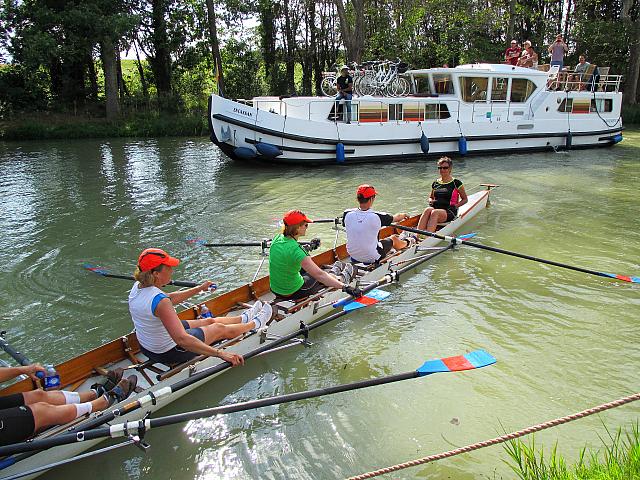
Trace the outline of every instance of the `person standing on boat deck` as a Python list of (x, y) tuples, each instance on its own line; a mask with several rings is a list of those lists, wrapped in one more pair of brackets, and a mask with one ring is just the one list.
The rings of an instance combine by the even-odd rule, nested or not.
[[(91, 390), (82, 392), (64, 391), (65, 390), (47, 391), (38, 389), (4, 396), (0, 396), (0, 445), (7, 445), (24, 441), (50, 426), (65, 424), (81, 416), (104, 409), (127, 398), (134, 390), (138, 380), (134, 375), (126, 379), (122, 379), (123, 369), (108, 372), (106, 385), (93, 385)], [(7, 381), (20, 375), (27, 375), (37, 382), (36, 372), (45, 372), (45, 368), (38, 364), (24, 366), (0, 368), (0, 382)]]
[(504, 54), (506, 64), (517, 65), (519, 57), (520, 57), (522, 50), (515, 39), (511, 41), (510, 47), (505, 50), (505, 56)]
[(533, 50), (531, 42), (527, 39), (524, 43), (524, 50), (521, 55), (518, 61), (517, 66), (529, 68), (533, 68), (537, 67), (538, 61), (538, 54)]
[[(278, 296), (293, 300), (301, 299), (319, 292), (325, 286), (339, 289), (357, 298), (361, 296), (361, 290), (347, 285), (353, 275), (353, 269), (352, 265), (342, 266), (342, 280), (320, 268), (298, 242), (298, 238), (305, 235), (309, 223), (313, 223), (304, 213), (298, 210), (291, 210), (284, 215), (283, 220), (284, 225), (283, 232), (275, 236), (271, 243), (269, 254), (269, 275), (271, 291)], [(333, 271), (338, 275), (338, 270)]]
[(426, 208), (420, 218), (417, 228), (421, 230), (426, 230), (430, 232), (435, 232), (438, 224), (452, 221), (457, 215), (459, 207), (467, 203), (467, 196), (462, 181), (452, 176), (452, 162), (451, 158), (445, 156), (440, 158), (437, 163), (437, 167), (441, 176), (432, 183), (432, 189), (429, 198), (429, 207)]
[(377, 239), (380, 229), (384, 226), (388, 226), (395, 222), (402, 221), (410, 216), (406, 213), (398, 213), (393, 215), (383, 212), (372, 211), (372, 206), (378, 193), (372, 185), (364, 184), (357, 187), (356, 197), (360, 207), (346, 210), (343, 214), (343, 224), (346, 228), (347, 238), (347, 250), (352, 260), (357, 263), (372, 264), (385, 257), (392, 248), (399, 250), (416, 242), (412, 236), (402, 240), (398, 235), (392, 235), (381, 240)]
[(341, 68), (341, 73), (336, 80), (336, 84), (338, 92), (336, 96), (335, 113), (337, 118), (339, 100), (345, 99), (345, 109), (346, 113), (345, 117), (345, 123), (350, 124), (351, 118), (351, 103), (353, 91), (353, 79), (349, 74), (349, 68), (344, 64)]
[(264, 326), (271, 316), (271, 306), (258, 301), (248, 310), (240, 316), (210, 318), (191, 320), (180, 320), (173, 306), (186, 300), (196, 294), (208, 290), (213, 283), (207, 280), (200, 285), (187, 290), (165, 293), (160, 289), (171, 280), (173, 268), (181, 262), (176, 258), (172, 257), (163, 250), (149, 247), (140, 254), (134, 276), (136, 281), (129, 295), (128, 302), (137, 337), (143, 353), (153, 361), (170, 364), (187, 362), (199, 355), (217, 356), (235, 366), (245, 363), (241, 355), (214, 348), (209, 345), (223, 339), (231, 339), (251, 330)]
[(551, 55), (551, 59), (550, 66), (558, 65), (560, 70), (564, 69), (563, 68), (563, 62), (564, 54), (568, 52), (568, 47), (564, 41), (562, 35), (558, 34), (554, 43), (553, 43), (548, 47), (548, 51)]

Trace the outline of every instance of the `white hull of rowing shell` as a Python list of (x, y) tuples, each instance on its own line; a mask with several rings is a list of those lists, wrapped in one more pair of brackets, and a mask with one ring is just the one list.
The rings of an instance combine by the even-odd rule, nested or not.
[[(101, 442), (103, 440), (93, 440), (70, 445), (56, 447), (29, 457), (12, 466), (0, 471), (0, 477), (27, 471), (55, 462), (64, 460), (77, 455)], [(299, 329), (300, 321), (309, 325), (336, 311), (330, 305), (315, 312), (313, 303), (282, 320), (271, 324), (268, 328), (268, 336), (278, 337), (287, 335)], [(469, 195), (469, 202), (460, 209), (459, 217), (438, 232), (442, 235), (451, 235), (487, 206), (490, 191), (486, 190)], [(118, 418), (114, 423), (139, 420), (149, 411), (156, 412), (189, 392), (228, 370), (224, 371), (182, 389), (166, 397), (160, 398), (155, 406), (149, 405), (149, 408), (140, 409)], [(254, 334), (227, 349), (238, 353), (245, 354), (261, 346), (260, 335)], [(189, 377), (190, 373), (188, 368), (175, 375), (154, 385), (153, 392)], [(385, 264), (361, 277), (362, 282), (373, 282), (380, 279), (388, 272), (389, 264)], [(425, 254), (414, 247), (393, 258), (393, 263), (396, 264)], [(217, 357), (210, 357), (194, 365), (193, 374), (222, 363)], [(344, 297), (344, 292), (332, 291), (314, 303), (321, 305), (334, 303)], [(441, 242), (437, 239), (428, 237), (419, 244), (420, 247), (433, 247)], [(144, 391), (137, 395), (130, 397), (123, 405), (148, 393)], [(262, 300), (272, 300), (273, 294), (268, 297), (263, 295)], [(36, 478), (38, 474), (23, 478)]]
[[(500, 65), (468, 65), (450, 69), (435, 69), (407, 72), (412, 75), (449, 75), (456, 91), (434, 97), (413, 96), (398, 98), (364, 96), (353, 98), (353, 123), (337, 122), (329, 118), (334, 101), (327, 97), (258, 97), (243, 103), (212, 95), (210, 101), (211, 140), (233, 159), (308, 165), (384, 161), (415, 160), (445, 154), (463, 153), (459, 138), (463, 137), (467, 153), (489, 153), (604, 146), (612, 145), (621, 139), (622, 126), (621, 115), (622, 93), (618, 92), (619, 76), (612, 76), (602, 91), (559, 91), (546, 88), (550, 78), (546, 72)], [(512, 80), (530, 80), (536, 87), (524, 103), (491, 99), (479, 101), (463, 101), (460, 78), (471, 75), (485, 75), (490, 85), (495, 78), (507, 79), (510, 94)], [(448, 118), (425, 118), (425, 112), (445, 108)], [(261, 153), (257, 143), (267, 144), (272, 152)], [(573, 102), (568, 112), (559, 111), (567, 100)], [(593, 111), (596, 99), (602, 112)], [(337, 151), (339, 143), (344, 147), (344, 156)], [(428, 140), (427, 148), (420, 142), (424, 135)]]

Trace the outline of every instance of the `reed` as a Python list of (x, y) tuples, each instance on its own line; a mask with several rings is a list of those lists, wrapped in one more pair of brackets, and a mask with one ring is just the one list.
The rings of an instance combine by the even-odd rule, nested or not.
[(613, 435), (605, 426), (606, 438), (599, 437), (603, 444), (603, 448), (596, 451), (587, 451), (586, 447), (580, 451), (577, 462), (570, 467), (567, 462), (557, 451), (557, 444), (554, 445), (548, 457), (545, 457), (544, 448), (537, 449), (534, 437), (529, 445), (518, 439), (514, 440), (505, 445), (505, 449), (511, 460), (506, 462), (520, 480), (617, 480), (640, 479), (640, 430), (638, 421), (623, 432), (621, 428)]

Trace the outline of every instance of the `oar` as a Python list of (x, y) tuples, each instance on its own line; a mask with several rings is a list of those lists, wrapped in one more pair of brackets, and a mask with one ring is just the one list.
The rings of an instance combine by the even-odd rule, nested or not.
[[(108, 272), (105, 268), (88, 264), (84, 264), (83, 268), (105, 277), (135, 281), (135, 278), (132, 276), (116, 274), (112, 274)], [(171, 285), (185, 287), (189, 287), (189, 288), (198, 286), (199, 284), (195, 282), (174, 280), (172, 280), (167, 284)], [(214, 290), (218, 287), (213, 283), (209, 290)]]
[(69, 433), (64, 433), (48, 438), (34, 440), (0, 447), (0, 456), (4, 456), (36, 450), (46, 449), (57, 446), (102, 438), (113, 438), (138, 434), (142, 436), (150, 429), (218, 415), (233, 413), (328, 395), (418, 378), (437, 373), (457, 372), (481, 368), (496, 363), (496, 358), (481, 349), (466, 354), (452, 357), (435, 359), (427, 361), (417, 369), (408, 372), (322, 388), (215, 407), (156, 418), (122, 423), (100, 428)]
[[(22, 366), (26, 366), (31, 365), (34, 363), (27, 357), (23, 354), (12, 347), (5, 339), (6, 331), (2, 331), (0, 334), (0, 347), (19, 364)], [(44, 378), (44, 373), (41, 371), (36, 372), (36, 376), (41, 379)]]
[(561, 263), (511, 251), (467, 241), (465, 238), (457, 237), (445, 236), (430, 232), (398, 224), (393, 224), (394, 227), (403, 230), (432, 237), (451, 242), (454, 244), (458, 243), (485, 250), (512, 256), (519, 258), (530, 260), (558, 267), (580, 272), (602, 277), (611, 278), (634, 283), (640, 283), (640, 276), (628, 276), (616, 274), (601, 272)]
[[(270, 247), (272, 240), (270, 239), (264, 239), (259, 242), (241, 242), (219, 243), (211, 243), (199, 238), (190, 238), (185, 241), (190, 244), (196, 244), (201, 246), (210, 248), (227, 247), (260, 247), (264, 250), (266, 250)], [(320, 247), (320, 238), (315, 238), (309, 241), (305, 241), (297, 242), (302, 246), (309, 247), (309, 250), (314, 250)]]

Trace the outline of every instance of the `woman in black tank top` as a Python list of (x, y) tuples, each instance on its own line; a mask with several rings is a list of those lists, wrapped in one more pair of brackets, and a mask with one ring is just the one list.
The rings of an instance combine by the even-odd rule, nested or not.
[(435, 232), (438, 224), (452, 221), (457, 215), (459, 207), (467, 203), (467, 196), (462, 181), (452, 176), (452, 160), (448, 157), (441, 157), (437, 163), (440, 177), (432, 183), (432, 189), (429, 198), (429, 207), (426, 208), (420, 218), (417, 228), (431, 232)]

